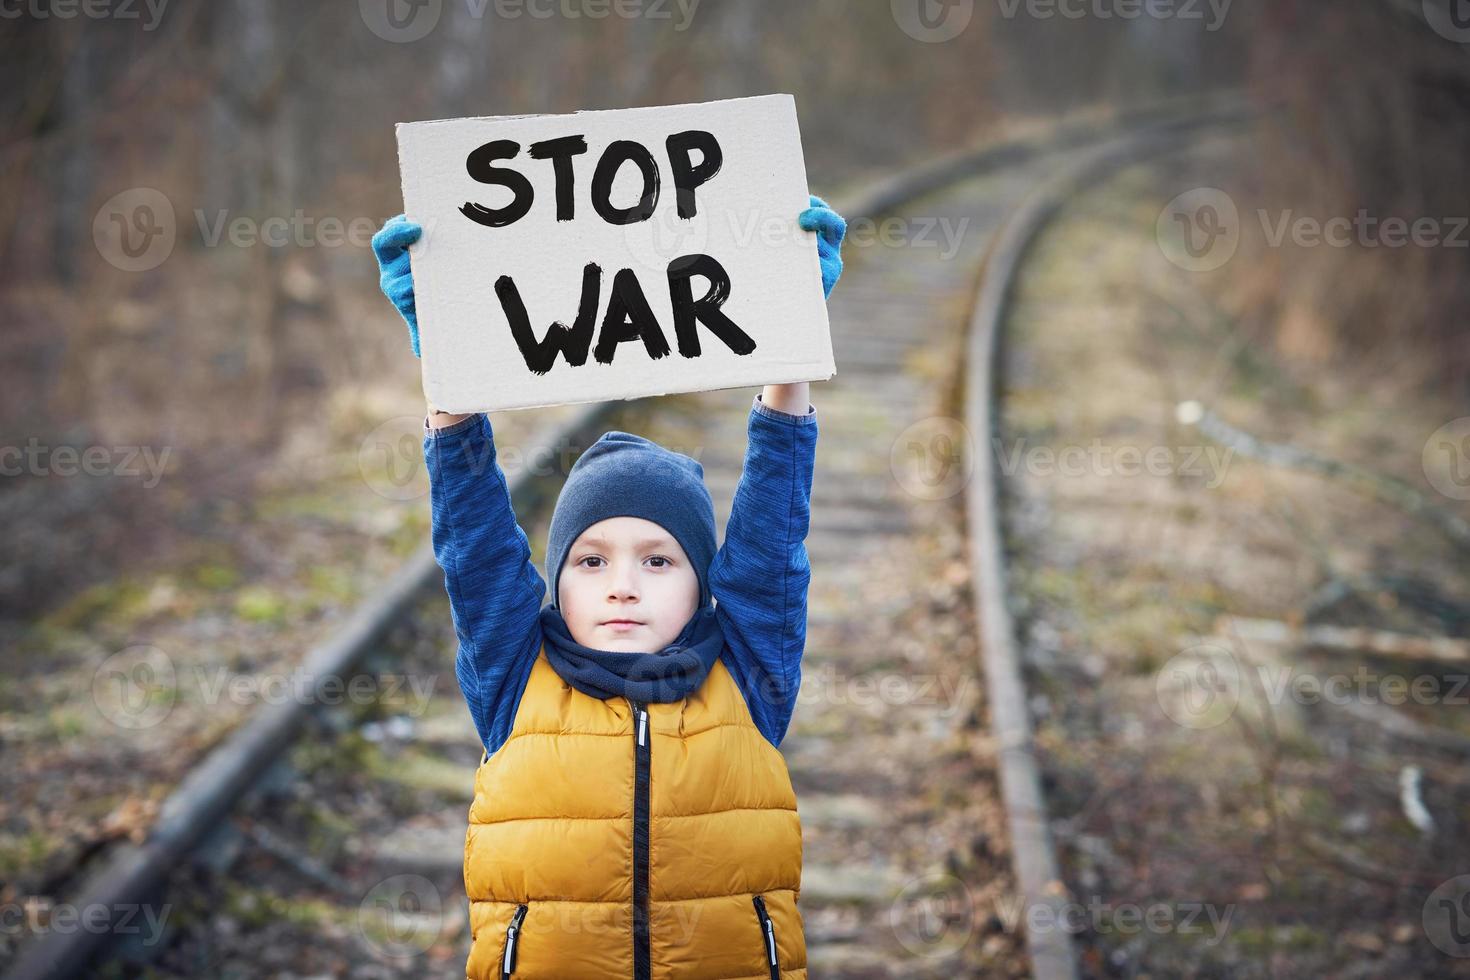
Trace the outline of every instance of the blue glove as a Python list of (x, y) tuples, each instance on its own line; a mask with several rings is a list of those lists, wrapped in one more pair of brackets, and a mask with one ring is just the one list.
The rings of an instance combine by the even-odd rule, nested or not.
[(412, 351), (416, 358), (420, 356), (420, 349), (413, 283), (408, 246), (419, 239), (422, 233), (421, 226), (408, 220), (403, 213), (388, 220), (372, 239), (371, 244), (380, 267), (380, 286), (383, 292), (392, 302), (408, 325)]
[(842, 271), (843, 265), (840, 253), (840, 247), (846, 232), (846, 221), (818, 197), (810, 194), (810, 207), (800, 213), (798, 221), (801, 228), (818, 232), (818, 252), (825, 298), (829, 296)]

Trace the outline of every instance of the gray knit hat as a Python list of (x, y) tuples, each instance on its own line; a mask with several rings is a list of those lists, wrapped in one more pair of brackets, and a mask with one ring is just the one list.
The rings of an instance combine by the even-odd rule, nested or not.
[(627, 516), (642, 518), (659, 524), (676, 539), (692, 563), (700, 584), (700, 608), (712, 602), (706, 575), (717, 548), (712, 499), (704, 482), (702, 465), (691, 457), (667, 449), (648, 439), (616, 429), (605, 433), (578, 458), (561, 490), (551, 519), (546, 554), (546, 568), (553, 606), (559, 607), (558, 587), (561, 568), (574, 542), (589, 527), (610, 517)]

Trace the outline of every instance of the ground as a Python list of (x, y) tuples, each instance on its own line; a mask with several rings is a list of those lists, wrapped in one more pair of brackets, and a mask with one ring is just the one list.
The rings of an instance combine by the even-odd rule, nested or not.
[[(1470, 968), (1428, 940), (1444, 923), (1432, 910), (1432, 890), (1469, 868), (1465, 840), (1470, 792), (1463, 751), (1388, 735), (1382, 716), (1411, 719), (1450, 741), (1469, 735), (1462, 664), (1259, 643), (1229, 624), (1228, 616), (1463, 636), (1470, 584), (1465, 557), (1438, 529), (1341, 481), (1235, 456), (1175, 417), (1179, 402), (1198, 401), (1237, 428), (1402, 480), (1435, 497), (1421, 466), (1421, 441), (1455, 414), (1452, 404), (1416, 383), (1407, 365), (1305, 363), (1253, 338), (1237, 299), (1252, 258), (1244, 252), (1216, 273), (1196, 274), (1171, 265), (1155, 241), (1155, 220), (1168, 200), (1187, 186), (1220, 186), (1224, 159), (1204, 153), (1176, 170), (1140, 166), (1088, 190), (1049, 229), (1027, 267), (1005, 337), (999, 445), (1016, 590), (1059, 847), (1074, 898), (1086, 911), (1085, 966), (1094, 976), (1466, 976)], [(1416, 777), (1434, 829), (1416, 828), (1400, 787)], [(1415, 680), (1426, 694), (1395, 705)]]

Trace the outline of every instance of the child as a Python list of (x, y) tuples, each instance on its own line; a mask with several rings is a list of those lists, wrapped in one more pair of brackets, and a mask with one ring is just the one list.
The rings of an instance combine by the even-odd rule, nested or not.
[[(543, 582), (514, 513), (486, 414), (459, 416), (428, 410), (424, 450), (431, 483), (432, 534), (458, 637), (457, 676), (484, 746), (466, 838), (464, 874), (473, 936), (466, 977), (536, 980), (806, 978), (806, 951), (798, 907), (802, 842), (793, 789), (778, 747), (787, 730), (799, 685), (810, 571), (805, 546), (817, 426), (806, 383), (767, 386), (751, 403), (748, 447), (723, 546), (716, 552), (713, 508), (699, 461), (627, 432), (605, 433), (572, 465), (552, 515)], [(422, 231), (400, 214), (373, 238), (384, 290), (407, 321), (414, 354), (420, 353), (407, 248)], [(826, 294), (841, 272), (843, 219), (813, 195), (799, 226), (816, 232)]]

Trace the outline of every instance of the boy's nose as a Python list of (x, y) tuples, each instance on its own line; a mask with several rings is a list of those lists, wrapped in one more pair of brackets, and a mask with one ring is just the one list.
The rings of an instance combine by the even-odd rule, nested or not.
[(625, 571), (620, 573), (614, 580), (610, 598), (620, 599), (637, 598), (636, 577), (630, 572)]

